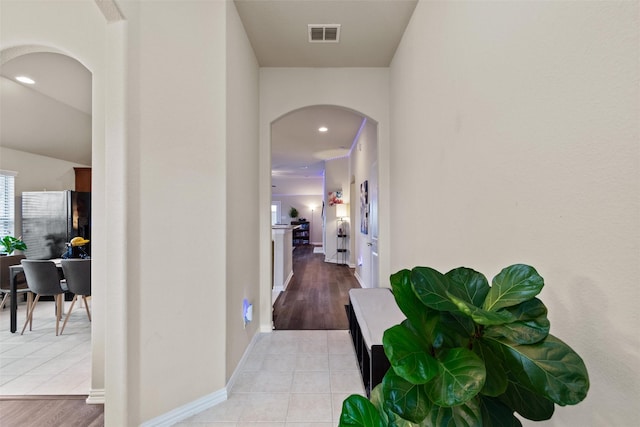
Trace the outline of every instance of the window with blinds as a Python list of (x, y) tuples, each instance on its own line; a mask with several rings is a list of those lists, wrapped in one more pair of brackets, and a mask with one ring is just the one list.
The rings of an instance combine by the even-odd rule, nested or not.
[(0, 238), (9, 235), (14, 236), (15, 218), (15, 177), (16, 173), (14, 172), (0, 170)]

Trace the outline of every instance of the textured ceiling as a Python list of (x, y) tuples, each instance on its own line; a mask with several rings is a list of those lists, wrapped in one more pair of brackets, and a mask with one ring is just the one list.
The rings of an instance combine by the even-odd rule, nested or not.
[[(319, 195), (323, 193), (324, 161), (348, 155), (354, 140), (363, 121), (363, 116), (352, 111), (332, 106), (314, 106), (297, 110), (281, 118), (273, 124), (271, 129), (272, 149), (272, 193), (284, 195)], [(328, 131), (323, 133), (317, 130), (322, 126), (328, 127)]]
[[(3, 147), (87, 165), (91, 165), (91, 73), (76, 60), (62, 54), (46, 52), (38, 52), (17, 56), (2, 64), (0, 71), (0, 138)], [(30, 85), (17, 82), (14, 77), (22, 75), (35, 79), (36, 84)]]
[[(388, 67), (416, 5), (417, 0), (279, 0), (235, 0), (236, 6), (260, 65), (264, 67)], [(308, 24), (341, 24), (340, 43), (308, 43)]]

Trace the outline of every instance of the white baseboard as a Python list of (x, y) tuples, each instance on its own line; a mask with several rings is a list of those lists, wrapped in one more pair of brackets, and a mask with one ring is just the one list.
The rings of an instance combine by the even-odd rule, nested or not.
[(219, 403), (226, 401), (228, 396), (226, 387), (222, 389), (200, 398), (194, 401), (177, 408), (160, 416), (144, 422), (139, 425), (142, 427), (169, 427), (183, 420), (214, 406)]
[(283, 286), (274, 286), (272, 289), (272, 307), (276, 300), (276, 299), (280, 293), (284, 291), (293, 277), (293, 271), (291, 271), (288, 276), (284, 282)]
[(354, 274), (354, 276), (362, 288), (367, 288), (370, 287), (366, 284), (364, 282), (356, 270)]
[(272, 308), (277, 298), (282, 291), (282, 289), (279, 290), (274, 288), (272, 291)]
[(342, 265), (346, 265), (350, 268), (355, 268), (355, 265), (351, 263), (344, 264), (337, 259), (335, 258), (331, 258), (325, 257), (324, 262), (329, 263), (339, 264)]
[(247, 347), (237, 367), (224, 388), (175, 409), (162, 415), (140, 424), (140, 427), (169, 427), (192, 416), (227, 400), (230, 393), (239, 375), (246, 360), (251, 352), (261, 333), (256, 333)]
[(294, 275), (293, 270), (289, 272), (289, 274), (285, 281), (284, 280), (283, 290), (286, 290), (287, 287)]
[(89, 394), (86, 400), (87, 405), (88, 404), (104, 404), (105, 402), (105, 393), (104, 389), (90, 389)]
[[(244, 352), (243, 355), (230, 378), (229, 379), (226, 385), (226, 391), (230, 394), (234, 386), (241, 371), (243, 366), (254, 347), (261, 334), (262, 333), (256, 333), (247, 347)], [(270, 329), (269, 333), (272, 332)]]

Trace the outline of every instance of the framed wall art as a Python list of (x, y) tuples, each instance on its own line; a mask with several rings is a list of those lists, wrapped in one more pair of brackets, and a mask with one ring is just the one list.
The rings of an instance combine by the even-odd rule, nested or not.
[(369, 224), (369, 208), (368, 185), (368, 180), (365, 180), (360, 186), (360, 211), (361, 233), (368, 234)]
[(343, 202), (343, 196), (342, 191), (334, 191), (336, 192), (332, 192), (328, 193), (328, 200), (329, 206), (333, 206), (337, 204), (342, 204)]

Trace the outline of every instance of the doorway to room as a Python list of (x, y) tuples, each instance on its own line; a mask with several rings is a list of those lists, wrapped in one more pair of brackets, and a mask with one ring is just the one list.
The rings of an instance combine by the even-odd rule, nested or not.
[[(376, 181), (370, 177), (371, 167), (377, 167), (377, 123), (358, 112), (338, 106), (319, 105), (299, 108), (282, 116), (271, 123), (271, 204), (280, 203), (281, 209), (280, 224), (290, 224), (292, 219), (287, 214), (292, 207), (301, 212), (304, 220), (311, 215), (311, 223), (309, 244), (293, 245), (291, 274), (282, 291), (272, 294), (273, 326), (277, 329), (346, 329), (348, 325), (344, 305), (348, 303), (348, 290), (354, 287), (372, 287), (370, 228), (373, 218), (370, 214), (372, 200), (362, 201), (359, 193), (352, 191), (354, 181), (364, 185), (375, 185)], [(339, 214), (338, 205), (347, 212)], [(313, 205), (322, 207), (314, 212)]]
[[(44, 46), (18, 46), (0, 51), (2, 67), (2, 121), (5, 125), (2, 132), (3, 168), (17, 171), (15, 186), (16, 208), (15, 236), (21, 235), (20, 196), (24, 191), (57, 190), (92, 191), (77, 185), (90, 185), (90, 180), (83, 179), (76, 172), (86, 174), (92, 164), (92, 73), (78, 60), (55, 49)], [(23, 355), (16, 362), (3, 365), (3, 373), (8, 378), (1, 385), (3, 395), (86, 395), (90, 394), (92, 353), (91, 340), (92, 328), (84, 309), (72, 311), (63, 334), (56, 338), (52, 302), (39, 302), (34, 312), (33, 330), (19, 334), (24, 322), (26, 303), (20, 302), (17, 312), (17, 333), (9, 332), (10, 307), (2, 311), (2, 342), (11, 343), (11, 351), (2, 355), (9, 359), (12, 353)], [(13, 80), (17, 76), (29, 77), (29, 79)], [(34, 351), (24, 352), (28, 347)], [(24, 367), (33, 365), (29, 370)]]

